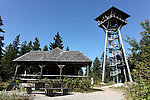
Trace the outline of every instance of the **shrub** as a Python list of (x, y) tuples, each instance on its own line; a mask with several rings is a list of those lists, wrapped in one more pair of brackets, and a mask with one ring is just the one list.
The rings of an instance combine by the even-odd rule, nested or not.
[(145, 83), (147, 82), (141, 80), (140, 83), (128, 84), (128, 87), (126, 89), (126, 96), (127, 100), (150, 100), (150, 87), (149, 89), (150, 85), (149, 87), (150, 83), (149, 81), (149, 83)]
[(51, 87), (53, 85), (51, 84), (52, 82), (59, 83), (65, 83), (64, 86), (61, 86), (67, 88), (71, 88), (71, 91), (78, 92), (90, 92), (94, 90), (90, 89), (91, 85), (90, 81), (84, 78), (65, 78), (63, 79), (58, 79), (51, 81), (53, 80), (44, 79), (39, 81), (42, 82), (49, 82), (45, 84), (47, 88), (48, 87)]
[(1, 82), (0, 85), (0, 91), (4, 89), (6, 89), (6, 87), (10, 84), (7, 82)]
[(31, 100), (34, 98), (30, 96), (31, 95), (25, 94), (21, 94), (15, 91), (13, 92), (2, 91), (0, 95), (0, 99), (3, 100)]
[(129, 59), (131, 63), (132, 70), (132, 74), (135, 82), (135, 84), (129, 85), (129, 86), (127, 90), (127, 94), (131, 99), (136, 100), (150, 100), (150, 20), (145, 20), (145, 22), (141, 22), (141, 25), (144, 30), (144, 31), (140, 33), (141, 37), (140, 41), (138, 43), (136, 39), (127, 37), (127, 39), (126, 41), (133, 47), (130, 49), (132, 52), (133, 53), (129, 55)]
[(63, 87), (70, 88), (71, 88), (71, 91), (80, 92), (88, 91), (86, 92), (88, 92), (90, 88), (90, 81), (86, 80), (88, 79), (80, 78), (82, 79), (76, 78), (66, 78), (62, 79), (58, 79), (53, 81), (54, 82), (61, 83), (65, 83), (65, 86)]

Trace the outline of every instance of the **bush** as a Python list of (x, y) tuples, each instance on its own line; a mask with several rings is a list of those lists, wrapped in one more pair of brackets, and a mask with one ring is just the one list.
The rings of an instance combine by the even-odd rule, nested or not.
[(150, 100), (150, 20), (145, 20), (145, 22), (141, 22), (141, 25), (144, 30), (144, 31), (140, 33), (141, 37), (140, 41), (138, 43), (136, 39), (127, 37), (127, 39), (126, 41), (133, 47), (130, 49), (132, 52), (133, 53), (129, 55), (129, 59), (131, 63), (132, 73), (135, 83), (136, 84), (129, 85), (128, 89), (127, 90), (127, 96), (134, 100)]
[[(78, 92), (82, 92), (87, 91), (87, 93), (90, 89), (90, 81), (86, 80), (88, 79), (80, 78), (82, 79), (76, 78), (66, 78), (62, 79), (58, 79), (53, 81), (54, 82), (61, 83), (65, 83), (65, 86), (63, 87), (70, 88), (71, 88), (71, 91)], [(48, 85), (50, 86), (52, 85), (50, 84)], [(49, 84), (45, 84), (47, 85)]]
[(17, 92), (16, 91), (12, 92), (2, 91), (0, 95), (0, 99), (3, 100), (31, 100), (34, 98), (30, 96), (31, 95), (25, 94), (20, 94)]
[(145, 83), (147, 82), (141, 80), (141, 82), (139, 83), (132, 84), (128, 84), (128, 88), (126, 88), (126, 96), (127, 100), (150, 100), (150, 87), (149, 89), (150, 85), (149, 87), (150, 83), (149, 81), (149, 83)]
[(0, 85), (0, 91), (4, 89), (6, 89), (6, 87), (10, 84), (7, 82), (1, 82)]

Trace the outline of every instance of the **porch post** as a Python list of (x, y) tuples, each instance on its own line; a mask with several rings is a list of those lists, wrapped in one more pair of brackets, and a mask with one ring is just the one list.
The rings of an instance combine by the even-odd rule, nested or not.
[(89, 80), (89, 65), (87, 65), (86, 69), (87, 67), (87, 80)]
[(28, 66), (24, 65), (24, 76), (26, 76), (26, 73), (27, 67)]
[(62, 74), (62, 69), (63, 69), (65, 65), (59, 65), (57, 64), (60, 69), (60, 79)]
[(14, 76), (16, 76), (18, 68), (22, 65), (17, 65), (16, 68)]
[(39, 65), (39, 66), (41, 69), (40, 74), (40, 78), (42, 78), (42, 74), (43, 68), (46, 66), (44, 65)]
[(15, 82), (18, 69), (21, 65), (17, 65), (16, 68), (14, 76), (13, 85), (15, 85)]
[(60, 68), (60, 77), (62, 74), (62, 68)]

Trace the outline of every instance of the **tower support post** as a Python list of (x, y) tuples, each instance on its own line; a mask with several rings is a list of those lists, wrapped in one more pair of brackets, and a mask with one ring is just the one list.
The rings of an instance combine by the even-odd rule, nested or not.
[(129, 76), (130, 83), (131, 82), (133, 82), (131, 75), (130, 69), (129, 66), (126, 55), (123, 43), (120, 31), (120, 28), (118, 28), (119, 35), (122, 47), (123, 52), (125, 59), (125, 61), (127, 68)]
[(125, 82), (127, 82), (127, 77), (126, 72), (124, 67), (123, 70), (125, 78)]
[(106, 59), (107, 47), (107, 39), (108, 31), (106, 29), (106, 33), (105, 31), (106, 35), (105, 40), (105, 46), (104, 55), (103, 68), (102, 79), (102, 83), (104, 83), (105, 75), (105, 71), (106, 63)]

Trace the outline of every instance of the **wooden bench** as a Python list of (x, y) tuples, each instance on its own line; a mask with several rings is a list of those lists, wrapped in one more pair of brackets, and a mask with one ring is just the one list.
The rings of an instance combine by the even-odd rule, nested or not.
[(49, 82), (36, 82), (35, 85), (35, 90), (40, 90), (40, 88), (45, 88), (45, 84)]
[(53, 90), (61, 90), (62, 91), (62, 95), (67, 95), (68, 94), (68, 90), (71, 88), (40, 88), (41, 90), (45, 90), (46, 91), (46, 95), (51, 96), (53, 96)]
[[(39, 82), (41, 85), (41, 83), (44, 84), (43, 86), (42, 84), (42, 88), (40, 84), (37, 89), (42, 90), (45, 90), (46, 94), (46, 95), (51, 96), (53, 96), (53, 90), (61, 90), (62, 91), (62, 95), (67, 95), (68, 94), (68, 90), (72, 88), (64, 88), (64, 85), (66, 84), (62, 83), (51, 83), (49, 84), (53, 84), (52, 85), (51, 87), (46, 87), (45, 88), (45, 83), (48, 83), (50, 82)], [(31, 94), (32, 92), (32, 88), (35, 88), (33, 86), (27, 86), (23, 88), (26, 88), (27, 94)], [(36, 90), (36, 89), (35, 89), (35, 90)]]
[(65, 83), (50, 83), (53, 85), (50, 87), (40, 88), (40, 90), (45, 90), (46, 94), (46, 95), (51, 96), (53, 96), (53, 90), (61, 90), (62, 91), (62, 95), (67, 95), (68, 94), (68, 90), (71, 88), (64, 88)]
[(36, 83), (37, 79), (22, 79), (23, 82), (23, 80), (27, 81), (26, 85), (28, 85), (23, 88), (26, 88), (27, 94), (31, 94), (33, 90), (31, 89), (36, 87), (35, 86), (34, 84)]
[(35, 88), (31, 86), (25, 86), (27, 87), (23, 87), (26, 88), (27, 94), (31, 94), (32, 92), (32, 88)]

